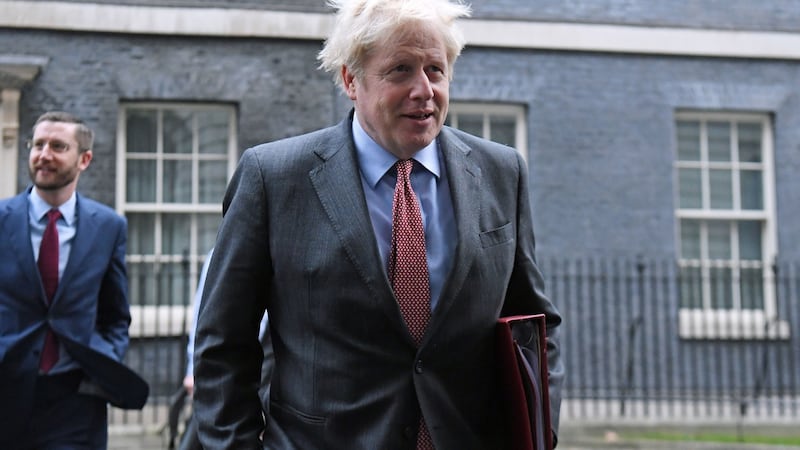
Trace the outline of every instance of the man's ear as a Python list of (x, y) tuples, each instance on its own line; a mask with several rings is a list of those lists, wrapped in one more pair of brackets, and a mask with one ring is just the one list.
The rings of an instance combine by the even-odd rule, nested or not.
[(89, 166), (93, 156), (93, 154), (91, 150), (87, 150), (82, 152), (81, 152), (79, 156), (79, 162), (78, 166), (81, 171), (85, 170)]
[(343, 65), (341, 71), (341, 76), (343, 83), (344, 90), (348, 97), (352, 100), (356, 100), (356, 93), (355, 84), (356, 80), (355, 75), (348, 67)]

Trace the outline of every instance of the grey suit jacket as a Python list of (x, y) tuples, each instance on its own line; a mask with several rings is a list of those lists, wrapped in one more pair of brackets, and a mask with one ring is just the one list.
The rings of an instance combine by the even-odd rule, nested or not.
[(0, 319), (0, 443), (22, 429), (28, 419), (33, 401), (40, 354), (49, 324), (72, 358), (79, 364), (93, 384), (93, 388), (113, 404), (125, 408), (142, 408), (148, 396), (148, 385), (123, 364), (122, 360), (129, 344), (128, 329), (130, 321), (125, 264), (126, 221), (108, 207), (78, 194), (76, 204), (77, 228), (68, 262), (49, 308), (31, 245), (28, 206), (29, 189), (17, 196), (0, 201)]
[[(543, 292), (542, 278), (534, 258), (534, 239), (525, 164), (516, 150), (445, 127), (438, 138), (448, 174), (457, 226), (455, 261), (419, 349), (406, 329), (380, 257), (367, 209), (351, 134), (351, 118), (322, 131), (254, 147), (244, 153), (223, 202), (224, 217), (209, 270), (197, 331), (195, 413), (200, 422), (200, 436), (206, 448), (260, 448), (261, 412), (268, 410), (264, 446), (271, 449), (413, 449), (421, 409), (437, 449), (501, 449), (505, 443), (494, 384), (494, 330), (497, 317), (510, 314), (547, 313), (552, 420), (557, 428), (563, 372), (556, 336), (561, 317)], [(256, 391), (262, 352), (256, 339), (259, 319), (264, 308), (268, 309), (275, 360), (269, 405), (261, 405)]]

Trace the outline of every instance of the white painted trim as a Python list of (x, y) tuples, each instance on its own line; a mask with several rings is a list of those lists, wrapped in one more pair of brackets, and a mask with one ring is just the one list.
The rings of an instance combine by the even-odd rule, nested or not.
[(0, 86), (0, 198), (11, 197), (17, 193), (17, 173), (19, 157), (19, 129), (18, 116), (20, 93), (19, 89), (8, 89)]
[[(460, 21), (470, 46), (645, 54), (800, 60), (800, 33), (677, 28), (554, 22), (467, 19)], [(96, 32), (297, 39), (323, 41), (334, 24), (331, 14), (225, 8), (194, 8), (116, 5), (51, 1), (22, 1), (0, 0), (0, 27), (83, 31)]]
[(649, 27), (621, 25), (504, 21), (466, 20), (462, 25), (470, 45), (575, 51), (728, 57), (770, 59), (800, 59), (800, 33), (790, 33), (697, 29), (666, 27)]
[(471, 102), (451, 101), (449, 105), (449, 114), (453, 125), (458, 129), (458, 119), (460, 115), (469, 114), (482, 115), (484, 131), (480, 136), (490, 139), (491, 129), (490, 122), (491, 116), (498, 116), (513, 117), (515, 121), (515, 147), (521, 154), (526, 162), (528, 158), (526, 110), (524, 106), (520, 104), (505, 103), (499, 102), (489, 102), (485, 103), (477, 102)]
[[(21, 55), (13, 54), (0, 54), (0, 73), (17, 78), (22, 82), (27, 82), (32, 80), (38, 75), (40, 71), (48, 62), (48, 58), (36, 56)], [(0, 24), (2, 21), (2, 15), (0, 15)], [(0, 1), (0, 5), (2, 5), (3, 1)], [(4, 12), (1, 8), (0, 12)]]
[(788, 322), (766, 314), (762, 311), (755, 310), (739, 311), (711, 310), (683, 309), (679, 309), (679, 336), (684, 339), (740, 340), (788, 340), (791, 336), (790, 326)]
[(0, 27), (47, 29), (98, 32), (241, 37), (268, 37), (318, 40), (327, 35), (333, 23), (332, 16), (328, 14), (219, 8), (191, 8), (119, 5), (49, 1), (0, 1)]
[(129, 336), (133, 338), (179, 336), (186, 336), (192, 324), (192, 307), (175, 305), (171, 306), (135, 305), (130, 305), (130, 311), (132, 319), (129, 329)]

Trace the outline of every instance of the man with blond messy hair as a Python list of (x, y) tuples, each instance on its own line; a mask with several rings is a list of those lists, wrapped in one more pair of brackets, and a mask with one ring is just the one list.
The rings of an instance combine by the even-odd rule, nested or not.
[[(543, 279), (534, 257), (534, 238), (525, 162), (515, 150), (445, 126), (454, 64), (465, 43), (455, 21), (470, 14), (467, 6), (445, 0), (340, 0), (330, 3), (337, 11), (336, 24), (318, 59), (353, 103), (353, 110), (341, 124), (301, 136), (256, 146), (245, 151), (223, 201), (224, 216), (210, 265), (196, 332), (194, 405), (202, 446), (215, 449), (380, 450), (392, 449), (491, 450), (508, 448), (500, 397), (495, 387), (494, 330), (499, 316), (545, 313), (553, 430), (557, 429), (563, 368), (558, 341), (560, 314), (544, 294)], [(262, 352), (257, 339), (259, 319), (267, 309), (275, 360), (269, 402), (260, 403), (258, 392)]]

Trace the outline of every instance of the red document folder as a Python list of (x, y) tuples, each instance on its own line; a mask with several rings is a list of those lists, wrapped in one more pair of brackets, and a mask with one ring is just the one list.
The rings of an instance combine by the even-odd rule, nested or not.
[(553, 450), (548, 387), (548, 376), (546, 352), (546, 332), (545, 315), (539, 314), (503, 317), (498, 320), (496, 331), (496, 347), (499, 387), (505, 403), (506, 421), (512, 450)]

